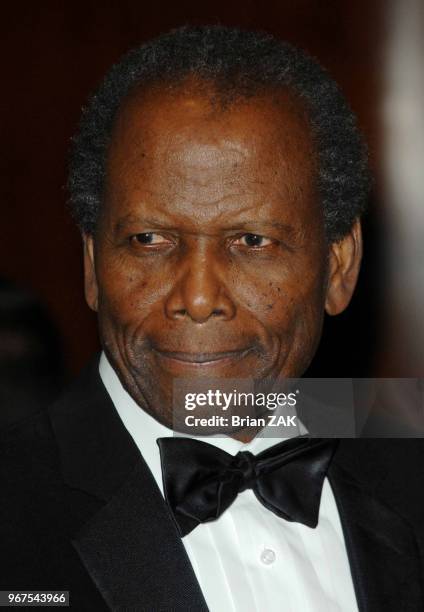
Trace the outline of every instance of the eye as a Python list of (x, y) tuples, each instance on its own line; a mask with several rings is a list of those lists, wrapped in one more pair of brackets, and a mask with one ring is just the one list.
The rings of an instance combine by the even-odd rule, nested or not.
[(268, 245), (272, 243), (272, 240), (261, 235), (250, 233), (246, 233), (235, 241), (236, 246), (259, 247), (263, 247)]
[(170, 242), (159, 234), (151, 232), (144, 232), (142, 233), (138, 233), (130, 237), (130, 242), (134, 244), (147, 245), (154, 245), (166, 244)]

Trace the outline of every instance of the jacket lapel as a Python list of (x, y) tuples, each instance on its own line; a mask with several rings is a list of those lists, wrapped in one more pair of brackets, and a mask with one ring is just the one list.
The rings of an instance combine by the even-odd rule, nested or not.
[(207, 611), (207, 607), (184, 547), (154, 478), (120, 419), (100, 379), (97, 359), (61, 401), (50, 410), (50, 417), (58, 444), (65, 481), (72, 489), (83, 490), (98, 499), (100, 509), (93, 515), (86, 517), (72, 538), (72, 544), (89, 574), (111, 610), (126, 609), (148, 610), (173, 609)]
[(139, 461), (120, 490), (76, 535), (73, 544), (88, 572), (112, 610), (125, 609), (208, 610), (183, 545), (165, 505), (160, 492), (143, 462)]
[(377, 499), (374, 494), (367, 491), (367, 485), (358, 481), (356, 477), (338, 463), (337, 454), (328, 474), (338, 508), (345, 539), (358, 606), (360, 612), (407, 612), (424, 609), (424, 602), (421, 584), (418, 550), (414, 534), (406, 521)]

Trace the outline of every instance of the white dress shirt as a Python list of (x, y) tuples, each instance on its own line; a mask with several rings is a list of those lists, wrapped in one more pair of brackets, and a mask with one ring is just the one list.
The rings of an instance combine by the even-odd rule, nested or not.
[[(358, 612), (346, 549), (338, 511), (329, 481), (325, 478), (320, 506), (318, 526), (314, 529), (302, 524), (286, 521), (265, 508), (250, 489), (240, 493), (230, 507), (215, 521), (200, 525), (182, 539), (210, 612)], [(122, 386), (116, 374), (103, 353), (99, 368), (101, 378), (124, 425), (135, 442), (162, 492), (163, 488), (159, 449), (156, 440), (161, 437), (173, 436), (174, 432), (158, 422), (140, 408)], [(208, 437), (206, 441), (233, 455), (244, 449), (256, 454), (282, 440), (258, 436), (246, 444), (228, 437)], [(204, 441), (204, 437), (189, 436)]]

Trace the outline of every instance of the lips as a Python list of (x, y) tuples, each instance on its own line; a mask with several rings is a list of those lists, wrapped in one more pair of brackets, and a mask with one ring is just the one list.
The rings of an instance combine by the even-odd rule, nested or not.
[(225, 359), (237, 358), (242, 356), (250, 350), (249, 348), (222, 352), (211, 352), (193, 353), (177, 351), (177, 352), (162, 351), (157, 349), (154, 351), (167, 358), (186, 363), (197, 364), (205, 364), (218, 361)]
[(191, 372), (192, 374), (203, 371), (215, 371), (234, 366), (253, 350), (250, 347), (236, 350), (215, 352), (202, 352), (166, 351), (158, 349), (153, 349), (153, 351), (159, 359), (162, 365), (170, 374), (177, 375)]

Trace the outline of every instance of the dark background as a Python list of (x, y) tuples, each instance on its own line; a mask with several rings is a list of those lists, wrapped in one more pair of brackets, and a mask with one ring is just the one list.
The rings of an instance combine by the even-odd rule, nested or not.
[(219, 23), (266, 30), (303, 48), (318, 58), (340, 84), (358, 117), (370, 149), (371, 161), (376, 177), (371, 212), (365, 219), (365, 257), (358, 290), (350, 308), (340, 317), (325, 321), (325, 339), (309, 372), (315, 376), (339, 376), (414, 375), (404, 372), (395, 346), (388, 344), (382, 322), (387, 326), (395, 325), (396, 321), (386, 321), (383, 298), (385, 279), (381, 248), (385, 211), (381, 195), (381, 131), (378, 113), (382, 94), (381, 71), (381, 50), (384, 37), (384, 10), (388, 3), (370, 0), (311, 1), (264, 1), (250, 0), (155, 2), (124, 0), (118, 2), (89, 0), (57, 1), (9, 3), (2, 8), (1, 43), (2, 106), (1, 119), (1, 170), (2, 238), (0, 242), (0, 275), (13, 280), (35, 292), (47, 306), (62, 338), (69, 372), (75, 373), (98, 347), (95, 317), (86, 306), (83, 298), (81, 240), (66, 210), (66, 159), (69, 141), (76, 128), (82, 104), (108, 68), (128, 49), (159, 33), (183, 24)]

